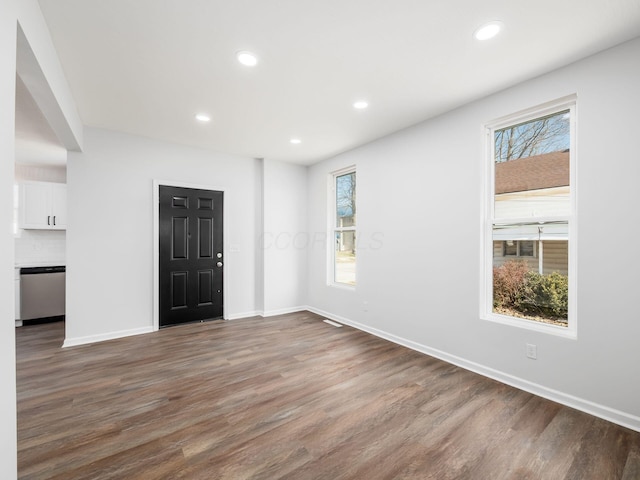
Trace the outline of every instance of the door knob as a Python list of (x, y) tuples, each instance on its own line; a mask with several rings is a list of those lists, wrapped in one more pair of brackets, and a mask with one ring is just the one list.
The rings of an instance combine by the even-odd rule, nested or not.
[(217, 262), (217, 267), (222, 267), (223, 265), (223, 263), (221, 262)]

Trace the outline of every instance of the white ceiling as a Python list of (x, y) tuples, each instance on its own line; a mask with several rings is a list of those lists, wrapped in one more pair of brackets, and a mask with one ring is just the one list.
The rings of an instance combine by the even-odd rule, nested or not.
[[(237, 154), (309, 164), (367, 142), (640, 35), (640, 0), (440, 0), (39, 0), (84, 124)], [(499, 36), (482, 44), (472, 39), (472, 33), (480, 24), (493, 20), (503, 21), (505, 28)], [(236, 62), (235, 53), (246, 49), (258, 55), (260, 64), (250, 70)], [(196, 112), (209, 112), (213, 121), (202, 125), (193, 119)], [(371, 106), (362, 112), (352, 108), (353, 101), (365, 98)], [(288, 143), (293, 136), (303, 140), (298, 146)]]

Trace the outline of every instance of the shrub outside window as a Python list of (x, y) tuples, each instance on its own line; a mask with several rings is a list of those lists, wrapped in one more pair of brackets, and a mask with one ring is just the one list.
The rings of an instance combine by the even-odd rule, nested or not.
[(526, 327), (575, 336), (574, 276), (571, 272), (575, 247), (574, 223), (575, 195), (574, 166), (575, 158), (575, 97), (499, 121), (487, 128), (489, 149), (486, 207), (484, 289), (481, 317)]

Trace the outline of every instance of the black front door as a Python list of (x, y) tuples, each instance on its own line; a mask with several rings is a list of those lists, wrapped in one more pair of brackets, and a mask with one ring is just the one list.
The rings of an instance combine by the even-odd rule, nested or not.
[(223, 192), (165, 186), (160, 186), (159, 193), (160, 206), (159, 235), (160, 327), (223, 317)]

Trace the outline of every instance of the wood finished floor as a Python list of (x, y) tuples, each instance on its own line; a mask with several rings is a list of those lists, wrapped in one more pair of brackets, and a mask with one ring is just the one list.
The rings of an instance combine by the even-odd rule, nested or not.
[(20, 479), (296, 479), (492, 479), (570, 479), (625, 480), (640, 479), (640, 434), (507, 386), (347, 327), (334, 328), (313, 314), (305, 312), (283, 316), (186, 325), (154, 333), (61, 350), (63, 323), (17, 328), (18, 462)]

